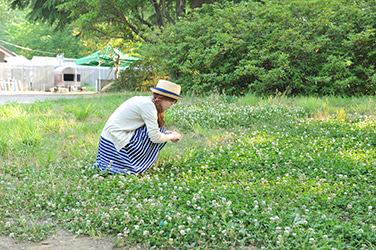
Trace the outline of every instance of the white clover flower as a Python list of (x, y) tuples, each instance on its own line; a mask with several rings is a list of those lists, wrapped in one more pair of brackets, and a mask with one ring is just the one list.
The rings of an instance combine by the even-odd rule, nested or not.
[(372, 208), (372, 206), (368, 206), (368, 211), (372, 211), (373, 206)]
[(352, 209), (352, 205), (350, 204), (348, 204), (347, 207), (348, 209)]
[(310, 228), (309, 227), (308, 232), (314, 234), (314, 232), (315, 234), (314, 229)]
[(316, 241), (315, 240), (314, 238), (309, 238), (309, 243), (312, 244)]
[(144, 237), (145, 236), (149, 236), (150, 232), (146, 230), (143, 232)]
[(323, 235), (323, 240), (327, 241), (329, 239), (327, 235)]
[(180, 234), (183, 235), (187, 234), (186, 233), (185, 230), (180, 230)]
[(281, 227), (276, 227), (276, 232), (279, 233), (283, 230), (282, 229)]
[(135, 230), (138, 230), (139, 229), (139, 225), (134, 225)]
[(126, 236), (127, 238), (129, 231), (130, 230), (126, 227), (125, 226), (123, 234), (125, 238)]
[(117, 235), (117, 239), (121, 240), (122, 238), (122, 233), (118, 233)]

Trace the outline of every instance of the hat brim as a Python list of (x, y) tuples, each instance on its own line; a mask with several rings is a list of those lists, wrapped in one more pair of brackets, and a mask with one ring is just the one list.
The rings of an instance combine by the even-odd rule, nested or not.
[(176, 100), (181, 100), (182, 98), (183, 97), (172, 92), (159, 88), (156, 88), (152, 87), (150, 88), (153, 93), (155, 93), (168, 97), (172, 98)]

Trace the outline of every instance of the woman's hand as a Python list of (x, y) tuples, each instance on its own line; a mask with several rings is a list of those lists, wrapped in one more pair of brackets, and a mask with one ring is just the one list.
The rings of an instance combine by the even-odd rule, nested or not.
[(174, 142), (178, 142), (182, 137), (182, 135), (176, 132), (170, 131), (166, 131), (166, 133), (170, 141)]

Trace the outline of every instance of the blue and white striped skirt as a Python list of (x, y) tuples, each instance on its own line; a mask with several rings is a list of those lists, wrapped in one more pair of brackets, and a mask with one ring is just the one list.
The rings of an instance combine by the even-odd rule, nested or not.
[[(116, 174), (114, 173), (131, 174), (141, 174), (148, 170), (154, 164), (157, 159), (159, 151), (167, 144), (165, 143), (158, 144), (151, 141), (148, 135), (147, 127), (143, 126), (135, 131), (135, 132), (129, 143), (119, 151), (117, 151), (113, 143), (101, 136), (98, 147), (97, 161), (93, 166), (99, 168), (100, 172), (104, 173), (106, 172)], [(165, 133), (165, 129), (160, 127), (160, 132)]]

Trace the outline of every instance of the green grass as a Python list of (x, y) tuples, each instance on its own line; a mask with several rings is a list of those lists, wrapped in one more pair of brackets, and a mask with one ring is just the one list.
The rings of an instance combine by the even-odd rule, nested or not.
[(91, 167), (95, 160), (99, 136), (108, 117), (124, 100), (138, 93), (100, 95), (66, 100), (57, 100), (27, 104), (8, 103), (0, 107), (0, 233), (21, 241), (41, 241), (60, 227), (77, 234), (116, 236), (116, 245), (126, 248), (132, 246), (183, 249), (190, 248), (311, 249), (376, 249), (376, 192), (376, 105), (373, 97), (353, 98), (328, 97), (324, 98), (309, 97), (289, 98), (282, 96), (264, 99), (249, 95), (240, 98), (218, 95), (185, 98), (166, 113), (167, 129), (180, 131), (184, 137), (179, 143), (168, 143), (161, 152), (156, 165), (143, 176), (101, 176)]

